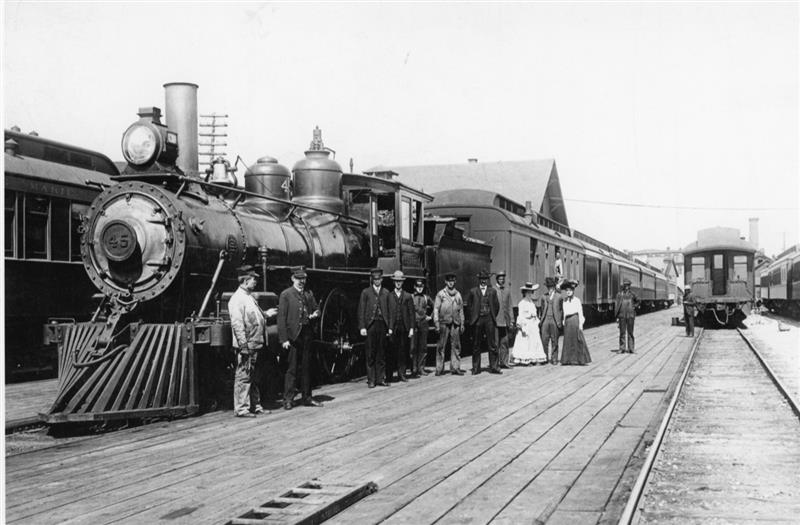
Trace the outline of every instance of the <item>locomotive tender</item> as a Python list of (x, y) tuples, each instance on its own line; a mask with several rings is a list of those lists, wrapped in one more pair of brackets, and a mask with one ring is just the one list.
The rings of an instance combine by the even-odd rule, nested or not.
[[(236, 268), (247, 263), (262, 268), (264, 290), (256, 296), (263, 308), (276, 305), (279, 291), (290, 285), (290, 266), (306, 265), (310, 287), (321, 301), (321, 316), (315, 344), (323, 366), (333, 380), (349, 372), (360, 349), (354, 312), (359, 292), (368, 283), (369, 269), (377, 265), (388, 273), (400, 268), (409, 277), (424, 276), (437, 283), (449, 271), (472, 276), (489, 265), (490, 245), (463, 237), (450, 220), (424, 221), (424, 206), (432, 197), (393, 180), (364, 175), (343, 174), (316, 130), (306, 157), (295, 164), (291, 174), (273, 158), (263, 157), (245, 173), (245, 189), (237, 187), (227, 164), (217, 161), (205, 179), (198, 173), (196, 139), (197, 133), (196, 84), (166, 83), (166, 124), (162, 124), (159, 108), (140, 108), (140, 119), (123, 134), (122, 147), (128, 166), (94, 201), (82, 226), (81, 254), (86, 273), (105, 298), (90, 322), (50, 325), (54, 340), (59, 341), (59, 392), (50, 410), (41, 417), (49, 423), (185, 415), (199, 411), (229, 372), (231, 331), (223, 292), (236, 289)], [(277, 345), (273, 329), (269, 346)]]
[(787, 249), (776, 257), (774, 261), (763, 269), (759, 277), (762, 303), (771, 311), (796, 318), (800, 316), (800, 243)]
[(4, 171), (5, 222), (5, 360), (6, 382), (55, 377), (57, 368), (56, 351), (42, 341), (42, 327), (49, 317), (78, 319), (92, 314), (91, 297), (96, 291), (83, 270), (80, 253), (80, 235), (81, 217), (86, 214), (91, 202), (119, 171), (112, 161), (100, 153), (11, 129), (5, 130)]
[(686, 286), (691, 287), (699, 313), (703, 318), (705, 326), (736, 326), (747, 316), (755, 298), (754, 256), (756, 249), (752, 244), (739, 237), (739, 232), (735, 228), (715, 227), (698, 231), (697, 241), (691, 243), (683, 249), (684, 258)]

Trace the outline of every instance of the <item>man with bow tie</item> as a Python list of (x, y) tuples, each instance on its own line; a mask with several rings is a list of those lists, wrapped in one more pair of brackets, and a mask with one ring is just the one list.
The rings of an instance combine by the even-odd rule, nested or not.
[(489, 274), (485, 270), (478, 273), (479, 285), (470, 290), (467, 300), (467, 307), (470, 313), (469, 325), (472, 329), (473, 342), (472, 365), (472, 375), (480, 374), (481, 351), (482, 341), (485, 336), (489, 350), (489, 372), (495, 374), (501, 374), (498, 359), (498, 354), (496, 337), (497, 319), (500, 309), (500, 304), (498, 299), (497, 290), (492, 287), (488, 286)]

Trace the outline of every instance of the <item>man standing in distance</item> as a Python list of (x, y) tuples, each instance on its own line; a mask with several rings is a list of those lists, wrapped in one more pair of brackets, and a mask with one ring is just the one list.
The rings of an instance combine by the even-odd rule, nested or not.
[(425, 292), (425, 278), (420, 277), (415, 279), (415, 286), (412, 298), (414, 307), (414, 333), (411, 346), (412, 372), (411, 378), (416, 378), (429, 373), (424, 368), (427, 355), (428, 323), (432, 318), (433, 300)]
[(619, 353), (634, 353), (634, 333), (635, 311), (639, 304), (639, 299), (630, 289), (632, 283), (628, 278), (624, 278), (622, 286), (622, 290), (617, 294), (615, 301), (615, 316), (618, 321), (619, 331)]
[(439, 331), (439, 337), (436, 356), (436, 376), (444, 374), (444, 358), (448, 340), (450, 341), (451, 351), (450, 372), (455, 375), (461, 375), (465, 374), (460, 368), (461, 338), (464, 328), (464, 317), (463, 302), (460, 292), (455, 289), (456, 277), (455, 273), (446, 273), (445, 278), (446, 286), (437, 293), (434, 303), (433, 313), (434, 329)]
[(547, 288), (547, 293), (542, 296), (539, 301), (539, 312), (541, 336), (543, 347), (545, 354), (549, 356), (550, 363), (554, 365), (558, 364), (559, 338), (559, 333), (563, 324), (563, 299), (560, 293), (556, 289), (556, 279), (548, 276), (545, 280), (545, 284)]
[(252, 266), (244, 266), (238, 269), (239, 286), (228, 301), (228, 308), (233, 336), (233, 346), (236, 351), (237, 362), (234, 380), (234, 414), (238, 417), (252, 417), (263, 412), (258, 384), (260, 377), (260, 364), (259, 353), (264, 352), (266, 347), (266, 318), (276, 315), (276, 309), (272, 308), (264, 312), (251, 294), (257, 285), (258, 273), (254, 271)]
[(695, 311), (695, 298), (691, 289), (691, 284), (687, 283), (685, 286), (683, 302), (685, 327), (686, 327), (686, 337), (694, 337)]
[(472, 375), (481, 373), (481, 345), (485, 336), (489, 351), (489, 372), (495, 374), (502, 374), (498, 362), (496, 339), (496, 321), (500, 307), (496, 290), (488, 285), (489, 275), (485, 270), (478, 273), (479, 285), (470, 290), (467, 300), (467, 308), (470, 313), (469, 324), (472, 328), (473, 342), (472, 367)]
[(297, 391), (297, 377), (298, 359), (300, 362), (300, 380), (302, 399), (302, 404), (306, 406), (323, 406), (318, 402), (314, 401), (311, 394), (310, 365), (310, 358), (312, 334), (311, 322), (319, 317), (320, 312), (312, 292), (305, 289), (307, 275), (303, 267), (292, 268), (292, 285), (280, 293), (278, 311), (278, 332), (279, 340), (283, 348), (288, 351), (287, 361), (288, 365), (285, 375), (284, 388), (284, 409), (289, 410), (293, 407), (293, 399)]
[(506, 277), (505, 271), (499, 271), (496, 275), (496, 287), (498, 299), (500, 307), (496, 318), (498, 355), (499, 363), (499, 368), (511, 368), (509, 357), (509, 330), (514, 328), (514, 319), (510, 291), (505, 285)]
[(391, 321), (388, 303), (389, 292), (381, 286), (383, 270), (378, 267), (370, 271), (371, 279), (371, 284), (361, 292), (358, 308), (358, 322), (361, 336), (366, 337), (366, 356), (367, 378), (369, 388), (373, 388), (377, 385), (382, 386), (390, 386), (386, 381), (384, 349), (386, 336), (391, 334)]

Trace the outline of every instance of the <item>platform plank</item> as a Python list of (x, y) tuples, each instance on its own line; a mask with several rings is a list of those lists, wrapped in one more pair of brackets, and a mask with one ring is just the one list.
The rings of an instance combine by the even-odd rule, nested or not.
[[(638, 353), (629, 356), (612, 353), (618, 333), (614, 324), (587, 330), (586, 335), (594, 363), (584, 367), (542, 366), (516, 369), (501, 375), (427, 377), (386, 388), (367, 389), (363, 381), (325, 386), (314, 393), (329, 398), (324, 407), (276, 411), (254, 419), (234, 418), (227, 412), (130, 429), (71, 444), (7, 457), (7, 519), (9, 523), (63, 522), (68, 523), (218, 523), (260, 503), (262, 496), (316, 477), (345, 485), (376, 481), (379, 491), (333, 517), (330, 523), (408, 522), (420, 516), (420, 523), (459, 521), (513, 523), (521, 517), (544, 515), (554, 519), (597, 519), (645, 429), (648, 407), (660, 404), (660, 388), (644, 394), (652, 385), (668, 385), (691, 342), (678, 336), (683, 328), (668, 326), (672, 311), (646, 315), (637, 320)], [(591, 494), (592, 512), (577, 512), (561, 505), (579, 498), (579, 493)], [(589, 488), (590, 476), (603, 476), (604, 493)]]

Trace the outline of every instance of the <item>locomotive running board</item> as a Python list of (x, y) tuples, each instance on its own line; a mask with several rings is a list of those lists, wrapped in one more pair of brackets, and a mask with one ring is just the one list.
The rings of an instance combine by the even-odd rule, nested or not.
[(194, 347), (183, 324), (142, 324), (135, 328), (130, 344), (117, 346), (100, 360), (95, 354), (95, 344), (103, 331), (105, 322), (71, 324), (65, 327), (62, 342), (59, 346), (59, 384), (56, 399), (47, 413), (40, 413), (40, 420), (53, 423), (160, 417), (174, 417), (193, 414), (199, 411)]
[(338, 484), (328, 484), (315, 479), (287, 491), (257, 507), (252, 508), (247, 512), (236, 518), (229, 519), (224, 525), (313, 525), (321, 523), (367, 496), (376, 492), (378, 488), (374, 482), (370, 482), (360, 485)]

